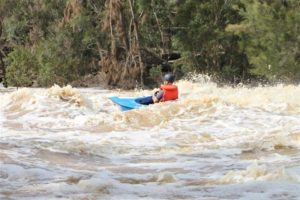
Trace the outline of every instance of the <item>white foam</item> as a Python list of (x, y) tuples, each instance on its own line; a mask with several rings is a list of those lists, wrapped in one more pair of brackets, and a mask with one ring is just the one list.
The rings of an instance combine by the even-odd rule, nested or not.
[[(208, 79), (201, 77), (196, 81), (179, 81), (180, 99), (174, 102), (157, 104), (141, 109), (122, 113), (107, 97), (112, 96), (131, 96), (150, 95), (154, 90), (137, 90), (133, 91), (90, 89), (55, 86), (49, 89), (34, 89), (24, 88), (18, 91), (10, 90), (0, 92), (0, 160), (1, 164), (0, 185), (0, 199), (10, 192), (10, 198), (48, 199), (63, 198), (68, 199), (101, 197), (109, 199), (188, 199), (203, 198), (220, 199), (224, 198), (251, 199), (261, 197), (267, 199), (281, 197), (300, 199), (297, 188), (299, 184), (300, 137), (299, 94), (300, 86), (284, 86), (248, 88), (243, 86), (234, 88), (228, 87), (218, 87)], [(291, 192), (285, 196), (284, 190)], [(38, 192), (32, 194), (33, 189)], [(9, 184), (4, 184), (9, 180)]]

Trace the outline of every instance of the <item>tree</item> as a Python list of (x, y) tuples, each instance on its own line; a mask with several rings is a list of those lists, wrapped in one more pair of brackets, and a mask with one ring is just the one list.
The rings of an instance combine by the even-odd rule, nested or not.
[(244, 0), (245, 9), (241, 10), (241, 14), (245, 20), (235, 27), (231, 28), (233, 32), (245, 38), (241, 44), (245, 48), (249, 60), (253, 67), (252, 73), (264, 76), (273, 81), (277, 81), (279, 80), (289, 82), (300, 81), (300, 39), (299, 35), (300, 31), (300, 1), (286, 0), (282, 1), (272, 0), (265, 1), (253, 0)]
[[(247, 73), (247, 62), (243, 62), (244, 52), (239, 49), (238, 42), (240, 38), (225, 31), (227, 25), (240, 22), (242, 19), (239, 13), (235, 8), (238, 4), (238, 2), (231, 0), (205, 1), (199, 1), (185, 0), (178, 4), (176, 8), (176, 21), (177, 29), (174, 38), (174, 45), (182, 51), (185, 58), (184, 65), (191, 65), (187, 70), (194, 70), (216, 76), (220, 78), (228, 76), (227, 78), (237, 76), (243, 78), (244, 74)], [(238, 61), (236, 57), (242, 57)]]
[(101, 63), (102, 71), (106, 72), (107, 80), (109, 85), (121, 86), (122, 85), (131, 88), (135, 86), (138, 81), (140, 85), (143, 86), (144, 82), (143, 78), (145, 73), (144, 74), (145, 64), (144, 66), (145, 59), (145, 55), (142, 50), (146, 48), (145, 37), (141, 33), (144, 25), (142, 18), (146, 11), (144, 6), (149, 4), (142, 0), (138, 1), (126, 0), (128, 1), (114, 0), (106, 0), (106, 7), (103, 22), (102, 31), (108, 34), (108, 37), (111, 43), (105, 55), (101, 59)]
[(9, 67), (7, 67), (6, 72), (6, 78), (9, 85), (20, 87), (21, 86), (30, 86), (33, 84), (34, 79), (36, 81), (38, 64), (36, 59), (34, 55), (31, 53), (30, 49), (22, 47), (16, 47), (13, 52), (8, 55), (6, 59), (6, 62)]
[(94, 72), (97, 68), (97, 62), (99, 58), (97, 43), (100, 36), (96, 29), (98, 25), (95, 21), (99, 13), (97, 13), (100, 2), (93, 4), (93, 2), (89, 2), (73, 0), (66, 1), (62, 11), (63, 15), (55, 22), (56, 26), (52, 28), (52, 35), (48, 37), (43, 41), (39, 43), (35, 49), (40, 66), (39, 68), (38, 83), (43, 86), (48, 86), (55, 83), (57, 84), (64, 85), (76, 80), (83, 76)]
[[(49, 86), (55, 83), (62, 85), (78, 82), (88, 75), (97, 75), (98, 80), (105, 81), (110, 86), (126, 88), (132, 88), (145, 84), (153, 84), (160, 79), (162, 72), (175, 71), (180, 75), (193, 71), (212, 75), (215, 80), (238, 83), (254, 75), (264, 76), (274, 80), (296, 81), (300, 79), (299, 62), (300, 58), (299, 29), (299, 2), (291, 0), (218, 0), (214, 1), (196, 0), (56, 0), (49, 1), (38, 0), (0, 0), (0, 63), (11, 85), (29, 85), (34, 82), (41, 86)], [(172, 63), (168, 62), (168, 55), (175, 55), (181, 58)], [(27, 69), (32, 75), (26, 75), (34, 80), (28, 81), (23, 79), (22, 75)]]

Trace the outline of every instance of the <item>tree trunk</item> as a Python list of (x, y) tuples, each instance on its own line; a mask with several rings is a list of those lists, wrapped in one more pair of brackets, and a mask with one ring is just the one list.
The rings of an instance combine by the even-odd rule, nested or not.
[(3, 51), (4, 45), (3, 45), (1, 40), (2, 32), (2, 18), (0, 18), (0, 82), (3, 82), (3, 86), (6, 87), (7, 87), (7, 83), (5, 77), (5, 65), (3, 60), (5, 56), (5, 53)]
[(138, 54), (140, 70), (140, 83), (142, 87), (144, 83), (143, 78), (144, 70), (144, 66), (143, 64), (141, 52), (140, 45), (139, 37), (138, 32), (138, 27), (135, 15), (134, 13), (133, 4), (132, 0), (128, 0), (132, 16), (133, 22), (134, 32), (137, 52)]

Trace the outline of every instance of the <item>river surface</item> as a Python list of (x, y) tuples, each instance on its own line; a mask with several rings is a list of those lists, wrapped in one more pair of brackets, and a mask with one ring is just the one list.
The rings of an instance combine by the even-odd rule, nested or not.
[(78, 88), (54, 86), (50, 88), (17, 88), (0, 89), (0, 199), (140, 199), (206, 199), (210, 200), (229, 199), (266, 199), (279, 200), (283, 199), (300, 200), (300, 86), (284, 85), (248, 88), (244, 86), (236, 87), (218, 87), (213, 83), (207, 82), (179, 81), (178, 85), (180, 90), (180, 99), (174, 102), (157, 104), (124, 113), (107, 98), (111, 96), (133, 97), (152, 94), (153, 90), (138, 90), (128, 91), (93, 88)]

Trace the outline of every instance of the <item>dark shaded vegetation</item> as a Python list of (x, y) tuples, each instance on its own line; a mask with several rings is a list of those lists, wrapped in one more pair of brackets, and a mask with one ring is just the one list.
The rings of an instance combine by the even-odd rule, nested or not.
[(273, 82), (298, 83), (300, 79), (300, 2), (292, 0), (218, 0), (214, 1), (194, 0), (55, 0), (48, 1), (39, 0), (0, 0), (0, 80), (4, 85), (15, 86), (39, 86), (46, 87), (55, 84), (63, 85), (86, 86), (94, 85), (127, 88), (154, 86), (160, 82), (162, 74), (169, 71), (174, 72), (179, 79), (191, 72), (207, 74), (216, 82), (231, 84), (258, 82)]

